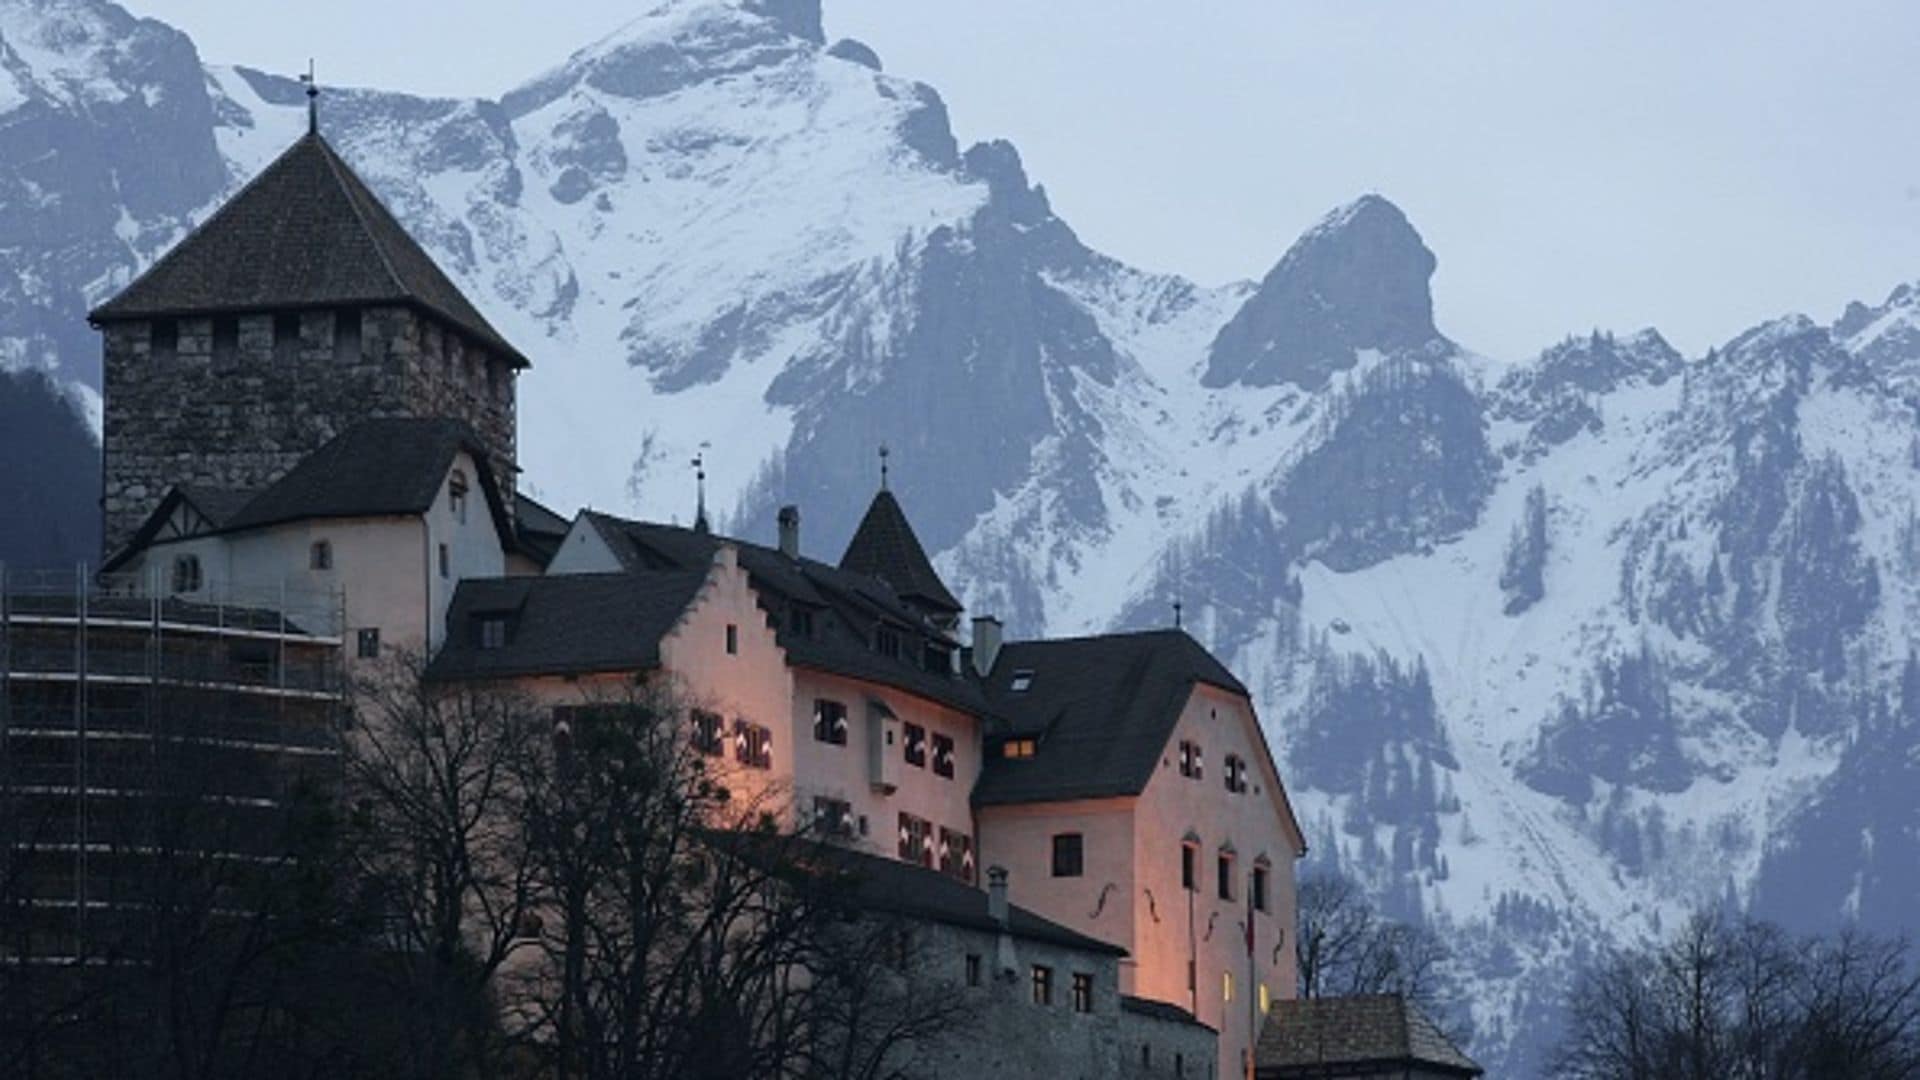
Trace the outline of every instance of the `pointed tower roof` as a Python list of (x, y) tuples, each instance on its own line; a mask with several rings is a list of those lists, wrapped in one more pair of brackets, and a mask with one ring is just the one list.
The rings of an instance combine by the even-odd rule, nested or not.
[(890, 491), (882, 488), (876, 495), (840, 561), (840, 569), (876, 577), (886, 582), (903, 598), (944, 613), (958, 614), (963, 607), (939, 578), (899, 504)]
[(90, 312), (92, 322), (185, 315), (379, 304), (407, 304), (436, 316), (523, 368), (529, 364), (490, 324), (318, 132), (310, 130), (117, 296)]

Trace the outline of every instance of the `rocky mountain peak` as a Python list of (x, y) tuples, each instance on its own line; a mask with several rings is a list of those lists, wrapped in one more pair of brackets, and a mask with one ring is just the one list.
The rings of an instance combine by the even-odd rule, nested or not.
[(1324, 385), (1331, 374), (1354, 365), (1358, 350), (1405, 353), (1441, 339), (1433, 321), (1429, 282), (1438, 262), (1401, 211), (1385, 198), (1371, 193), (1330, 213), (1295, 243), (1211, 344), (1204, 380), (1206, 386), (1293, 383), (1311, 389)]

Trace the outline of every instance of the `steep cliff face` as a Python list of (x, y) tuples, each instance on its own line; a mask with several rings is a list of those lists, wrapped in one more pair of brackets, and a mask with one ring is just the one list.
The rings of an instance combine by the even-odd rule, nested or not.
[[(389, 91), (330, 89), (321, 100), (326, 133), (535, 366), (521, 383), (522, 486), (551, 502), (685, 520), (694, 501), (687, 461), (702, 451), (732, 529), (770, 537), (777, 504), (802, 505), (808, 553), (835, 559), (878, 480), (878, 446), (890, 446), (893, 486), (956, 592), (1024, 634), (1166, 624), (1173, 608), (1254, 687), (1316, 852), (1368, 880), (1391, 910), (1431, 922), (1453, 945), (1477, 1054), (1506, 1076), (1536, 1072), (1568, 970), (1598, 945), (1669, 926), (1689, 905), (1734, 899), (1798, 922), (1853, 916), (1896, 927), (1920, 856), (1909, 790), (1920, 580), (1920, 288), (1850, 307), (1831, 327), (1798, 316), (1765, 323), (1700, 357), (1682, 357), (1654, 331), (1582, 333), (1511, 366), (1474, 355), (1439, 332), (1428, 285), (1438, 262), (1404, 214), (1377, 194), (1333, 210), (1260, 280), (1213, 286), (1133, 269), (1084, 246), (1004, 142), (959, 148), (940, 98), (855, 41), (827, 45), (815, 2), (684, 0), (660, 5), (497, 101), (424, 99)], [(58, 446), (34, 495), (86, 505), (98, 477), (70, 402), (88, 403), (100, 347), (81, 316), (305, 128), (305, 97), (296, 81), (244, 68), (203, 67), (182, 35), (94, 0), (0, 0), (0, 367), (51, 369), (70, 389), (9, 391), (46, 429), (0, 424), (0, 461)]]

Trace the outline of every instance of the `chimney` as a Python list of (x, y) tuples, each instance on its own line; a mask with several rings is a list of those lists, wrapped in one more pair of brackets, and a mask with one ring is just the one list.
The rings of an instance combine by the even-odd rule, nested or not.
[(800, 557), (799, 544), (800, 514), (796, 505), (785, 505), (778, 510), (778, 546), (783, 555), (796, 560)]
[(988, 910), (990, 918), (1002, 928), (1007, 927), (1009, 919), (1008, 884), (1009, 873), (1003, 866), (995, 865), (988, 869)]
[(973, 620), (972, 647), (972, 659), (976, 674), (983, 677), (990, 673), (995, 663), (1002, 644), (1002, 625), (999, 619), (993, 616), (976, 616)]

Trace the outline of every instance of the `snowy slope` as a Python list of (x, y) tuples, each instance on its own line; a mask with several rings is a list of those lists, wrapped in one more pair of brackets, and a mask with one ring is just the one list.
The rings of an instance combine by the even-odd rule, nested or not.
[[(958, 148), (934, 90), (889, 73), (858, 43), (827, 43), (806, 0), (684, 0), (659, 4), (495, 102), (332, 88), (321, 99), (325, 132), (535, 366), (520, 382), (522, 483), (548, 502), (685, 521), (694, 509), (690, 459), (705, 454), (711, 500), (741, 533), (767, 536), (778, 504), (800, 504), (808, 552), (833, 557), (871, 494), (880, 443), (891, 445), (894, 485), (957, 593), (1026, 634), (1165, 624), (1173, 607), (1253, 685), (1319, 858), (1364, 877), (1390, 910), (1432, 923), (1453, 947), (1476, 1054), (1503, 1076), (1536, 1073), (1567, 973), (1596, 947), (1668, 926), (1691, 906), (1733, 901), (1793, 920), (1910, 918), (1920, 834), (1906, 786), (1920, 767), (1920, 670), (1907, 660), (1920, 618), (1920, 288), (1850, 307), (1832, 327), (1794, 316), (1762, 325), (1702, 357), (1680, 357), (1653, 331), (1575, 336), (1510, 365), (1472, 353), (1439, 330), (1428, 284), (1438, 259), (1388, 199), (1364, 194), (1302, 235), (1260, 281), (1210, 286), (1129, 268), (1083, 245), (1004, 142)], [(46, 243), (0, 250), (0, 365), (45, 367), (97, 386), (97, 345), (80, 317), (294, 139), (307, 122), (299, 84), (243, 67), (203, 67), (182, 35), (97, 0), (0, 0), (0, 224)], [(1813, 888), (1790, 868), (1815, 856), (1832, 864)]]

